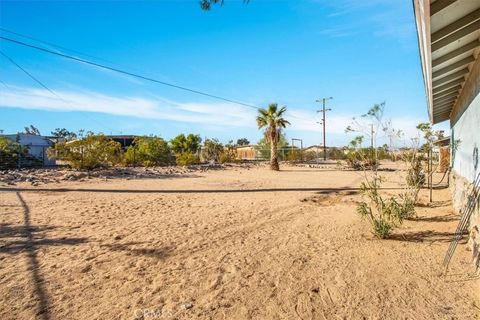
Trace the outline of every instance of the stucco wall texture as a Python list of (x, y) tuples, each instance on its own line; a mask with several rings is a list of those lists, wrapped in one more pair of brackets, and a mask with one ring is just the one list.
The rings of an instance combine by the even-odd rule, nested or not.
[(457, 105), (458, 112), (452, 113), (451, 144), (452, 154), (451, 158), (452, 172), (452, 185), (453, 205), (456, 210), (462, 213), (468, 212), (470, 208), (471, 214), (469, 228), (469, 237), (467, 247), (472, 251), (472, 261), (477, 268), (480, 268), (480, 199), (478, 196), (480, 185), (480, 157), (479, 153), (480, 143), (480, 74), (479, 62), (477, 61), (473, 76), (467, 84), (462, 98)]
[(456, 174), (464, 178), (472, 184), (480, 171), (479, 149), (480, 147), (480, 95), (477, 95), (470, 105), (465, 111), (452, 128), (451, 136), (452, 138), (452, 167)]

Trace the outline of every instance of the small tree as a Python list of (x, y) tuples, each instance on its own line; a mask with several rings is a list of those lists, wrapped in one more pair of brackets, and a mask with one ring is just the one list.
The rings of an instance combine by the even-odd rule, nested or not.
[(28, 146), (21, 146), (20, 143), (11, 140), (5, 137), (0, 137), (0, 169), (5, 169), (14, 168), (18, 166), (20, 158), (25, 157), (28, 153)]
[(200, 160), (198, 156), (197, 155), (190, 152), (184, 152), (176, 155), (176, 161), (177, 165), (184, 166), (192, 165), (200, 163)]
[(57, 138), (63, 138), (66, 140), (73, 140), (77, 138), (77, 134), (64, 128), (56, 128), (55, 130), (51, 132), (51, 135)]
[[(222, 5), (224, 4), (224, 0), (200, 0), (200, 6), (202, 10), (208, 11), (211, 9), (212, 5), (218, 4)], [(248, 0), (243, 0), (244, 3), (248, 3), (250, 1)]]
[(90, 134), (79, 140), (60, 142), (56, 144), (54, 148), (49, 148), (48, 152), (51, 158), (56, 157), (57, 159), (67, 161), (74, 169), (85, 169), (90, 170), (99, 167), (114, 165), (121, 159), (121, 147), (120, 143), (113, 141), (102, 135), (96, 135)]
[(171, 151), (167, 141), (159, 137), (152, 137), (145, 136), (141, 137), (135, 137), (133, 144), (128, 147), (124, 155), (124, 160), (125, 164), (141, 165), (146, 166), (161, 166), (170, 164), (172, 161)]
[(225, 145), (225, 147), (220, 156), (220, 163), (225, 163), (234, 162), (238, 161), (237, 157), (237, 153), (235, 151), (235, 147), (232, 140)]
[(24, 134), (35, 135), (41, 135), (39, 129), (32, 125), (28, 126), (30, 127), (24, 127), (24, 132), (23, 132)]
[(249, 145), (250, 143), (250, 141), (246, 138), (239, 138), (241, 139), (237, 139), (236, 145), (241, 146)]
[(177, 164), (182, 166), (187, 165), (196, 164), (200, 162), (198, 155), (198, 153), (202, 139), (199, 135), (190, 134), (186, 136), (184, 134), (180, 134), (174, 138), (170, 141), (171, 147), (174, 152), (176, 156), (176, 160)]
[(283, 118), (283, 115), (287, 110), (285, 106), (279, 109), (277, 103), (270, 103), (267, 109), (258, 109), (257, 124), (260, 129), (265, 128), (264, 134), (265, 138), (270, 144), (270, 169), (272, 170), (279, 171), (278, 157), (277, 150), (277, 145), (279, 141), (281, 134), (281, 130), (290, 124), (287, 120)]
[(186, 137), (184, 134), (180, 134), (173, 138), (170, 142), (173, 151), (177, 154), (182, 153), (191, 153), (195, 154), (199, 150), (202, 140), (200, 136), (201, 135), (188, 134)]
[(224, 150), (224, 146), (216, 139), (207, 139), (204, 141), (204, 145), (202, 151), (202, 158), (207, 161), (213, 161), (218, 163), (220, 160), (221, 155)]

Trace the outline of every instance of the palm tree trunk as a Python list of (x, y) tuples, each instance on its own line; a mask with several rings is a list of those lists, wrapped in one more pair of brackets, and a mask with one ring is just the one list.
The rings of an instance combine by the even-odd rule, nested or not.
[(271, 154), (270, 169), (272, 170), (279, 171), (278, 157), (277, 150), (277, 143), (276, 139), (272, 137), (271, 142)]

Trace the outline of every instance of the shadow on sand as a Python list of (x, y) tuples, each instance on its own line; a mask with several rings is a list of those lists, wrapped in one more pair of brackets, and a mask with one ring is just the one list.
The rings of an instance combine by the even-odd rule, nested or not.
[(112, 251), (124, 252), (129, 255), (146, 256), (155, 258), (160, 259), (164, 259), (170, 255), (173, 251), (173, 247), (154, 248), (148, 247), (149, 248), (140, 247), (149, 242), (127, 242), (129, 243), (109, 244), (104, 244), (100, 247), (106, 248)]
[(388, 240), (398, 241), (415, 242), (428, 242), (432, 243), (437, 242), (447, 243), (451, 241), (451, 239), (454, 234), (450, 232), (441, 232), (430, 230), (426, 230), (424, 231), (409, 232), (398, 234), (393, 234)]
[[(37, 308), (36, 317), (40, 319), (47, 320), (51, 318), (49, 307), (49, 299), (44, 284), (44, 279), (40, 271), (39, 263), (37, 255), (37, 251), (40, 246), (49, 246), (74, 245), (85, 242), (86, 238), (69, 238), (51, 239), (39, 238), (38, 233), (54, 229), (52, 226), (32, 226), (30, 219), (30, 209), (19, 192), (15, 192), (23, 210), (23, 226), (13, 226), (9, 224), (0, 224), (0, 238), (7, 239), (0, 249), (0, 253), (14, 254), (26, 252), (29, 266), (28, 270), (31, 272), (31, 278), (34, 288), (34, 292), (37, 302)], [(14, 238), (14, 240), (8, 240), (8, 238)], [(18, 239), (23, 237), (23, 241)]]

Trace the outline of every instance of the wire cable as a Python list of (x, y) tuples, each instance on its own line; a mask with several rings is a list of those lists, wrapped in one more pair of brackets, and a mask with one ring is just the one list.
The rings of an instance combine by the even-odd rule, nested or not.
[[(3, 52), (0, 49), (0, 54), (8, 60), (27, 75), (29, 77), (33, 80), (43, 88), (45, 89), (60, 100), (67, 105), (71, 105), (72, 104), (68, 101), (64, 99), (55, 92), (48, 87), (37, 78), (17, 63), (11, 58)], [(80, 113), (88, 119), (97, 123), (113, 132), (113, 129), (96, 120), (92, 118), (87, 116), (86, 114)], [(2, 81), (2, 82), (8, 89), (8, 86)]]
[(148, 81), (167, 86), (181, 90), (205, 96), (219, 100), (225, 101), (231, 103), (240, 105), (258, 110), (259, 107), (245, 103), (200, 91), (192, 89), (182, 86), (162, 81), (149, 77), (126, 71), (113, 67), (94, 62), (69, 55), (62, 53), (57, 52), (44, 48), (31, 44), (2, 36), (0, 36), (0, 39), (6, 41), (48, 53), (79, 62), (115, 72)]
[(58, 49), (71, 52), (76, 54), (95, 59), (111, 63), (111, 62), (101, 58), (91, 55), (72, 49), (59, 45), (43, 40), (30, 36), (20, 33), (13, 31), (0, 27), (0, 31), (2, 31), (8, 33), (27, 39), (32, 40), (36, 42), (41, 43), (54, 48), (58, 48)]

